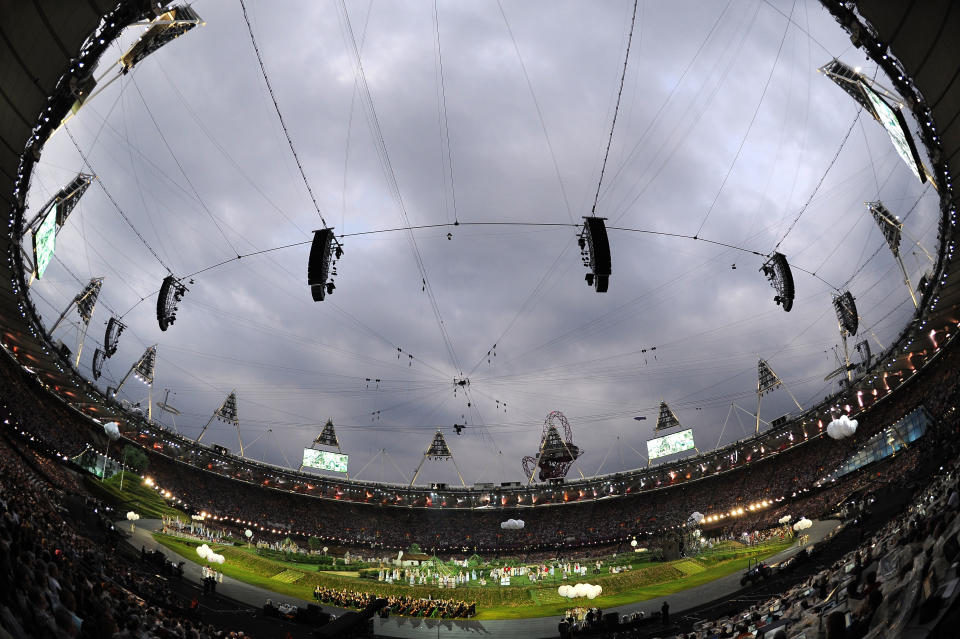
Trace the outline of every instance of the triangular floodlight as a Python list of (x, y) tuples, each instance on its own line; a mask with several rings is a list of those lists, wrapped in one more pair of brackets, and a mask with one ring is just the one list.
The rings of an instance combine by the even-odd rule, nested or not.
[(134, 366), (133, 372), (135, 377), (147, 385), (152, 386), (154, 379), (157, 349), (156, 345), (148, 348)]
[(451, 459), (462, 484), (466, 485), (460, 472), (452, 453), (449, 448), (441, 431), (438, 429), (435, 433), (430, 445), (424, 453), (422, 460), (416, 469), (410, 484), (412, 486), (418, 476), (424, 462), (429, 459), (440, 460)]
[(216, 418), (224, 422), (239, 425), (236, 392), (231, 392), (220, 406), (215, 413)]
[(758, 388), (757, 392), (761, 396), (774, 390), (782, 385), (782, 381), (772, 370), (765, 360), (759, 358), (758, 363)]
[(316, 438), (314, 441), (314, 445), (324, 445), (339, 448), (339, 443), (332, 420), (328, 420), (325, 425), (321, 433)]
[(901, 221), (889, 211), (881, 201), (877, 201), (868, 203), (869, 210), (877, 223), (892, 253), (895, 257), (899, 257), (903, 225)]
[(659, 414), (656, 427), (654, 432), (682, 426), (674, 413), (669, 407), (666, 402), (661, 401), (659, 410)]
[(837, 59), (834, 59), (818, 69), (848, 94), (872, 116), (876, 118), (874, 108), (863, 89), (863, 77), (859, 72)]
[(75, 300), (77, 305), (77, 310), (84, 324), (89, 325), (98, 297), (102, 287), (103, 278), (93, 278)]

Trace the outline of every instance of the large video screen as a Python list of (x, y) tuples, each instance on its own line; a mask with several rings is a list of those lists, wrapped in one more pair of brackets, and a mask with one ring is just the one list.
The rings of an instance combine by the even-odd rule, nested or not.
[(55, 203), (47, 212), (43, 220), (37, 229), (33, 236), (34, 259), (36, 272), (38, 279), (42, 277), (48, 264), (51, 260), (55, 250), (57, 207)]
[(676, 433), (662, 437), (653, 439), (647, 441), (648, 452), (648, 456), (650, 460), (674, 454), (695, 448), (692, 429), (687, 429)]
[(860, 85), (871, 104), (880, 122), (886, 130), (897, 152), (922, 183), (927, 179), (922, 167), (922, 163), (904, 117), (900, 110), (893, 108), (865, 82), (860, 81)]
[(303, 458), (302, 463), (304, 467), (309, 467), (337, 472), (346, 473), (348, 466), (348, 455), (344, 454), (305, 448), (303, 452)]

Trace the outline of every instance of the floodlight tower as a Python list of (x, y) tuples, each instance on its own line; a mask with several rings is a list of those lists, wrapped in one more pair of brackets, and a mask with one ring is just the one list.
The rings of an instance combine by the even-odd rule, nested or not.
[(758, 362), (757, 408), (756, 417), (756, 433), (759, 434), (760, 416), (761, 399), (763, 395), (773, 391), (782, 386), (797, 406), (799, 410), (803, 410), (801, 406), (795, 397), (783, 383), (766, 361), (759, 357)]
[(417, 478), (424, 462), (429, 459), (440, 460), (450, 459), (453, 463), (461, 483), (465, 487), (466, 485), (460, 472), (453, 455), (448, 446), (439, 428), (435, 433), (430, 445), (426, 450), (420, 463), (416, 469), (413, 477), (409, 485), (412, 486)]
[(36, 232), (45, 217), (52, 209), (56, 209), (56, 225), (58, 230), (63, 226), (67, 218), (78, 203), (80, 198), (86, 191), (94, 178), (93, 175), (80, 172), (73, 180), (62, 188), (44, 204), (33, 218), (25, 227), (24, 232)]
[(909, 293), (915, 307), (918, 307), (918, 302), (900, 253), (900, 246), (903, 228), (903, 223), (887, 209), (881, 201), (866, 203), (893, 255), (900, 267)]
[(244, 457), (244, 447), (240, 433), (238, 416), (236, 391), (234, 389), (225, 399), (218, 409), (215, 410), (208, 421), (204, 426), (196, 440), (198, 444), (204, 435), (209, 426), (215, 419), (232, 424), (236, 426), (240, 451), (240, 458)]
[(60, 315), (49, 331), (51, 336), (72, 308), (76, 307), (81, 320), (78, 329), (78, 346), (74, 366), (78, 366), (89, 324), (102, 287), (103, 277), (91, 279), (81, 292), (77, 294)]
[(109, 396), (115, 397), (123, 387), (131, 374), (148, 386), (148, 420), (152, 420), (152, 385), (154, 380), (157, 352), (157, 346), (156, 344), (147, 348), (139, 359), (134, 363), (115, 389), (108, 387), (107, 392)]
[(852, 382), (853, 377), (849, 354), (847, 339), (856, 335), (859, 325), (859, 318), (854, 298), (849, 290), (841, 294), (834, 295), (832, 301), (837, 316), (839, 329), (843, 346), (844, 358), (844, 368), (848, 382)]

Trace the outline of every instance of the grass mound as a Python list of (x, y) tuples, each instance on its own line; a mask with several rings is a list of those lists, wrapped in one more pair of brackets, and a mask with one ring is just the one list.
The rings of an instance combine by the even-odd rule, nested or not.
[(124, 473), (122, 490), (120, 489), (121, 479), (120, 475), (116, 475), (102, 482), (90, 476), (85, 477), (85, 483), (88, 490), (94, 495), (112, 504), (120, 510), (121, 516), (125, 516), (126, 512), (133, 511), (146, 519), (159, 519), (163, 516), (180, 518), (189, 521), (189, 517), (186, 513), (168, 505), (155, 489), (145, 485), (137, 474), (130, 472)]

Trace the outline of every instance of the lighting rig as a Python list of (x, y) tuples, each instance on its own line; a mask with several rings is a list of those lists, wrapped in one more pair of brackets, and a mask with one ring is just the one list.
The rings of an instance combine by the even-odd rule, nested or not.
[(92, 278), (86, 286), (77, 294), (60, 315), (49, 331), (51, 335), (61, 323), (71, 309), (75, 307), (80, 317), (79, 331), (77, 352), (74, 366), (78, 366), (83, 346), (91, 318), (102, 287), (103, 277), (99, 278)]
[(314, 236), (309, 257), (307, 277), (314, 302), (322, 301), (326, 295), (332, 294), (335, 288), (333, 277), (337, 275), (336, 262), (343, 256), (343, 247), (336, 239), (332, 227), (314, 231)]
[(244, 458), (244, 447), (240, 433), (238, 416), (236, 391), (234, 389), (213, 413), (208, 421), (202, 429), (196, 440), (199, 443), (210, 425), (215, 419), (234, 425), (237, 430), (238, 439), (240, 450), (240, 457)]
[(438, 429), (435, 433), (430, 445), (424, 453), (423, 457), (420, 463), (417, 467), (409, 486), (413, 486), (425, 461), (429, 459), (436, 460), (442, 460), (449, 459), (453, 462), (455, 469), (462, 484), (465, 488), (466, 485), (460, 472), (453, 455), (447, 444), (441, 431)]
[(765, 360), (758, 358), (758, 365), (757, 407), (756, 418), (756, 433), (759, 434), (760, 416), (761, 399), (763, 395), (772, 392), (782, 386), (797, 406), (799, 410), (803, 410), (801, 406), (794, 396)]
[(578, 244), (581, 250), (581, 259), (589, 271), (585, 276), (587, 284), (594, 287), (597, 292), (607, 292), (609, 279), (611, 272), (611, 256), (608, 238), (604, 218), (591, 216), (583, 218), (584, 224), (578, 239)]
[(853, 382), (853, 370), (857, 367), (850, 362), (848, 345), (847, 341), (848, 337), (855, 336), (859, 327), (859, 318), (854, 298), (849, 290), (841, 294), (834, 295), (832, 301), (837, 317), (843, 348), (844, 360), (843, 365), (834, 373), (841, 372), (846, 373), (847, 382)]
[[(162, 331), (166, 331), (169, 326), (173, 324), (176, 318), (177, 306), (188, 289), (179, 279), (172, 275), (168, 275), (164, 279), (159, 292), (157, 303), (157, 318), (159, 326)], [(190, 284), (194, 283), (191, 279)]]
[(132, 375), (148, 386), (148, 420), (152, 420), (152, 385), (154, 380), (157, 351), (157, 345), (155, 344), (147, 348), (141, 356), (131, 367), (127, 373), (121, 380), (116, 388), (107, 387), (107, 395), (114, 399), (131, 375)]
[(900, 247), (903, 231), (903, 224), (898, 217), (892, 214), (881, 201), (867, 202), (869, 209), (900, 268), (909, 293), (915, 307), (918, 307), (918, 301), (911, 283), (900, 253)]
[(795, 295), (795, 290), (793, 276), (786, 257), (779, 252), (775, 252), (761, 267), (760, 271), (764, 274), (777, 294), (774, 298), (775, 303), (782, 306), (785, 312), (789, 312), (792, 308)]
[(108, 358), (113, 356), (117, 350), (119, 338), (126, 326), (117, 317), (111, 317), (106, 324), (104, 340), (104, 356)]

